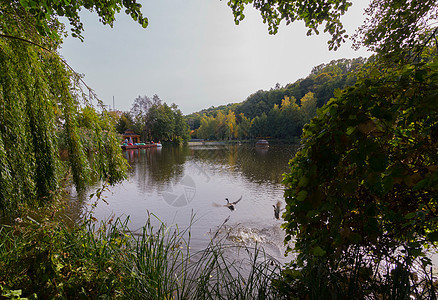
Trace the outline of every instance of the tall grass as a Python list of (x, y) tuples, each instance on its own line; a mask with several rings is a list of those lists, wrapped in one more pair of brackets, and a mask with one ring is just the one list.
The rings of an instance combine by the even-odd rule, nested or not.
[[(177, 226), (169, 227), (162, 223), (154, 227), (150, 216), (138, 235), (128, 229), (129, 219), (118, 219), (98, 224), (89, 218), (80, 225), (73, 227), (66, 226), (61, 222), (34, 222), (26, 219), (20, 223), (0, 227), (0, 284), (7, 290), (22, 290), (22, 296), (45, 298), (64, 298), (75, 299), (96, 298), (167, 299), (280, 299), (272, 285), (273, 280), (279, 279), (280, 267), (279, 263), (264, 253), (261, 247), (239, 247), (227, 244), (225, 240), (212, 240), (205, 250), (190, 253), (190, 228), (180, 230)], [(229, 256), (230, 251), (235, 255)]]

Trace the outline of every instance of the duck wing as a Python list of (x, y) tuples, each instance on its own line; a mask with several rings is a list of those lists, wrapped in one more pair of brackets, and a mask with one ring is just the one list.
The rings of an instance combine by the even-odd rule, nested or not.
[(233, 205), (238, 203), (240, 200), (241, 202), (241, 200), (243, 196), (243, 194), (239, 199), (234, 202), (233, 202), (230, 204), (234, 204)]

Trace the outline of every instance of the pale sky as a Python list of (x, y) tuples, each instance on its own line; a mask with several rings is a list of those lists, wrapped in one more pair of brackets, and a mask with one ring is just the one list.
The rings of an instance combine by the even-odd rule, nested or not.
[[(162, 0), (158, 1), (141, 1), (143, 14), (149, 18), (149, 26), (145, 29), (123, 13), (118, 14), (113, 28), (99, 24), (97, 15), (85, 12), (81, 15), (84, 26), (84, 42), (72, 37), (66, 38), (60, 52), (74, 70), (85, 75), (85, 81), (105, 104), (112, 105), (114, 96), (116, 109), (126, 111), (130, 109), (135, 98), (140, 95), (152, 97), (155, 93), (168, 104), (176, 103), (185, 115), (208, 107), (244, 101), (248, 96), (259, 90), (269, 90), (278, 82), (282, 86), (307, 76), (314, 66), (342, 58), (367, 57), (371, 54), (364, 50), (354, 51), (349, 43), (344, 44), (338, 51), (328, 51), (327, 41), (331, 38), (323, 32), (323, 27), (319, 36), (306, 36), (307, 31), (302, 22), (296, 22), (288, 26), (282, 25), (276, 35), (270, 35), (258, 12), (249, 7), (245, 11), (246, 18), (239, 25), (235, 25), (231, 9), (226, 5), (227, 1), (211, 0)], [(369, 0), (355, 1), (342, 20), (350, 36), (364, 20), (363, 9)]]

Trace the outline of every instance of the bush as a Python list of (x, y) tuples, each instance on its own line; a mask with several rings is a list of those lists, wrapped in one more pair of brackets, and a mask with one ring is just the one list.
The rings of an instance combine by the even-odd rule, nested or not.
[(356, 85), (336, 94), (336, 98), (318, 111), (318, 117), (305, 127), (301, 150), (290, 163), (291, 172), (284, 177), (286, 203), (285, 222), (286, 240), (296, 237), (295, 247), (300, 253), (297, 259), (284, 274), (289, 287), (303, 297), (318, 298), (353, 298), (376, 297), (408, 298), (411, 294), (419, 298), (433, 297), (435, 288), (430, 270), (431, 262), (424, 252), (438, 241), (438, 150), (438, 58), (428, 63), (411, 64), (391, 69), (372, 67), (364, 72)]

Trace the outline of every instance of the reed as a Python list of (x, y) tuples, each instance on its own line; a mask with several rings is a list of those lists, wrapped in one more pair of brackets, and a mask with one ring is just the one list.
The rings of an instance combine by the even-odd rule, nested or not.
[[(140, 234), (129, 230), (129, 218), (111, 220), (98, 224), (90, 217), (81, 224), (70, 228), (61, 222), (32, 221), (28, 219), (20, 223), (0, 226), (0, 281), (3, 297), (14, 291), (25, 297), (81, 299), (85, 298), (180, 299), (280, 299), (272, 286), (272, 281), (280, 278), (280, 264), (271, 258), (259, 247), (240, 247), (227, 244), (225, 239), (211, 241), (205, 250), (190, 253), (190, 227), (182, 230), (175, 226), (167, 226), (159, 221), (159, 226), (153, 227), (150, 215)], [(231, 252), (239, 255), (229, 256)]]

